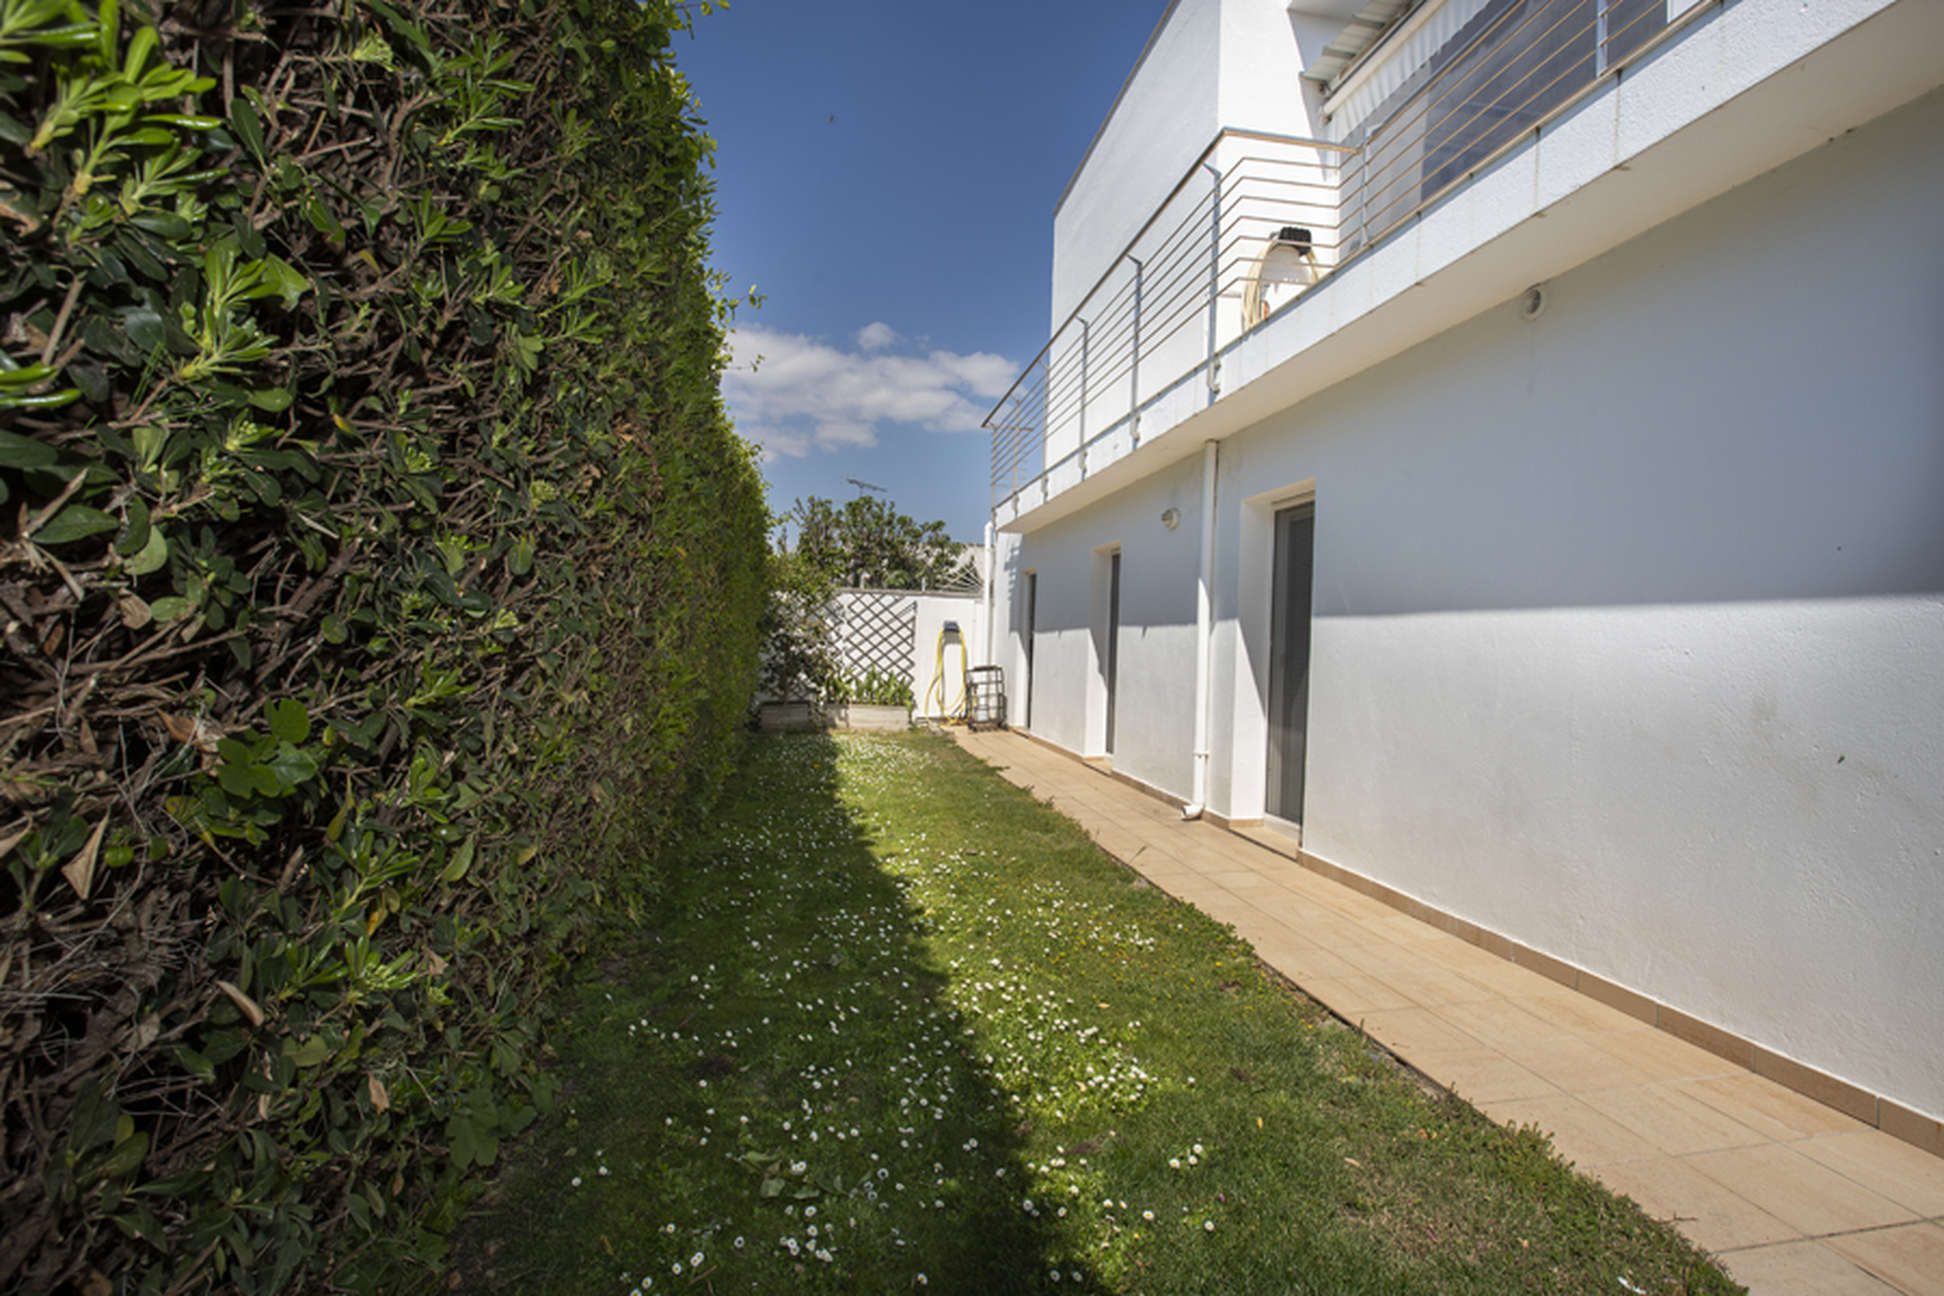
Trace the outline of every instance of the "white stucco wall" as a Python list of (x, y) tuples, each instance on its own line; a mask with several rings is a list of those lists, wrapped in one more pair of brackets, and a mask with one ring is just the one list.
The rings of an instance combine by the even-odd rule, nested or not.
[[(1083, 466), (1067, 457), (1127, 419), (1137, 398), (1148, 408), (1147, 423), (1166, 428), (1207, 407), (1213, 395), (1198, 365), (1242, 333), (1242, 288), (1271, 237), (1284, 225), (1310, 228), (1320, 265), (1334, 265), (1339, 242), (1335, 195), (1342, 153), (1250, 137), (1229, 137), (1189, 173), (1222, 126), (1287, 135), (1311, 135), (1316, 89), (1300, 78), (1299, 26), (1340, 29), (1344, 18), (1293, 17), (1278, 0), (1181, 0), (1170, 13), (1112, 111), (1055, 215), (1052, 335), (1047, 360), (1043, 467), (1079, 477)], [(1213, 314), (1200, 299), (1212, 282), (1221, 286)]]
[(1219, 125), (1218, 108), (1221, 0), (1176, 0), (1104, 123), (1055, 212), (1050, 330), (1064, 322), (1209, 142)]
[[(984, 663), (986, 606), (983, 595), (926, 593), (914, 595), (917, 605), (912, 668), (913, 692), (917, 704), (914, 714), (922, 718), (938, 718), (942, 709), (928, 694), (938, 670), (939, 638), (945, 622), (956, 621), (960, 628), (967, 666)], [(954, 646), (946, 649), (944, 693), (947, 708), (955, 713), (962, 703), (959, 650)]]
[(1298, 73), (1341, 30), (1361, 6), (1363, 0), (1301, 0), (1293, 7), (1284, 0), (1224, 0), (1220, 17), (1222, 72), (1219, 103), (1222, 124), (1311, 137), (1321, 136), (1321, 93), (1314, 83), (1303, 80)]
[(1176, 0), (1106, 118), (1055, 212), (1050, 329), (1063, 323), (1223, 126), (1318, 138), (1324, 133), (1318, 91), (1299, 76), (1306, 58), (1341, 29), (1358, 7), (1354, 0), (1310, 0), (1295, 13), (1281, 0)]
[[(1944, 1115), (1944, 951), (1944, 361), (1944, 248), (1935, 217), (1944, 207), (1944, 95), (1932, 94), (1556, 278), (1536, 323), (1505, 303), (1222, 443), (1212, 805), (1241, 818), (1261, 811), (1268, 509), (1311, 479), (1316, 493), (1315, 607), (1305, 845), (1318, 854), (1821, 1069), (1934, 1115)], [(1178, 794), (1189, 791), (1197, 465), (1191, 459), (1021, 539), (1014, 565), (1040, 571), (1035, 730), (1077, 751), (1086, 749), (1087, 587), (1096, 546), (1124, 546), (1121, 688), (1149, 717), (1120, 727), (1116, 766)], [(1168, 502), (1183, 511), (1178, 532), (1158, 526)]]
[[(1192, 730), (1191, 690), (1182, 683), (1194, 674), (1195, 579), (1199, 525), (1199, 465), (1183, 463), (1084, 515), (1022, 540), (1018, 549), (1017, 572), (1034, 571), (1038, 578), (1032, 732), (1073, 751), (1089, 756), (1102, 754), (1105, 724), (1102, 674), (1105, 616), (1102, 556), (1118, 545), (1122, 558), (1115, 767), (1156, 787), (1173, 788), (1192, 776), (1189, 746), (1174, 739), (1184, 726)], [(1179, 510), (1178, 527), (1169, 531), (1161, 517), (1170, 507)]]

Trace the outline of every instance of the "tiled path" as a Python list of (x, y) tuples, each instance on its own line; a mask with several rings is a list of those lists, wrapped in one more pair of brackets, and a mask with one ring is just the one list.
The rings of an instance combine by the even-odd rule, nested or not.
[(1236, 928), (1264, 960), (1345, 1019), (1357, 1023), (1394, 1052), (1498, 1121), (1539, 1124), (1564, 1156), (1713, 1252), (1758, 1296), (1871, 1296), (1944, 1294), (1944, 1161), (1314, 873), (1281, 854), (1212, 825), (1182, 822), (1176, 809), (1016, 734), (960, 732), (962, 745), (1087, 828), (1102, 847), (1161, 887)]

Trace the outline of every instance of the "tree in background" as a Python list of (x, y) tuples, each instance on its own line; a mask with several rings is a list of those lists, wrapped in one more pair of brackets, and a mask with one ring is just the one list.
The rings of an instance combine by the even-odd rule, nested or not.
[(800, 500), (779, 521), (783, 528), (795, 525), (795, 545), (789, 545), (781, 534), (768, 562), (769, 596), (763, 623), (762, 692), (777, 700), (824, 700), (844, 692), (831, 626), (832, 600), (838, 588), (923, 589), (952, 585), (965, 568), (963, 547), (949, 537), (941, 520), (920, 524), (885, 500), (863, 495), (839, 507), (829, 500), (815, 496)]
[(823, 497), (800, 498), (787, 517), (798, 529), (792, 554), (812, 568), (827, 574), (836, 584), (862, 588), (925, 589), (948, 583), (962, 564), (962, 547), (948, 536), (942, 520), (919, 524), (887, 501), (863, 494), (839, 507)]

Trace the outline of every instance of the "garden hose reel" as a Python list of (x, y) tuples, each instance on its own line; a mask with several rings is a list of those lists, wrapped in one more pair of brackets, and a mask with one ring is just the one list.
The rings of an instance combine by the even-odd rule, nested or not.
[[(970, 692), (970, 669), (967, 649), (958, 622), (949, 620), (944, 622), (937, 639), (935, 674), (924, 698), (926, 714), (935, 714), (940, 723), (963, 723)], [(956, 699), (948, 700), (946, 680), (946, 656), (948, 648), (957, 647), (959, 689)], [(931, 703), (934, 696), (938, 698), (936, 712), (932, 712)]]
[[(937, 640), (935, 674), (925, 696), (926, 712), (935, 715), (940, 724), (964, 724), (973, 729), (1004, 727), (1006, 718), (1006, 702), (1003, 671), (999, 666), (971, 666), (963, 635), (957, 621), (945, 621)], [(948, 697), (946, 656), (952, 646), (958, 649), (958, 693), (955, 699)], [(937, 699), (937, 711), (930, 710), (934, 695)]]

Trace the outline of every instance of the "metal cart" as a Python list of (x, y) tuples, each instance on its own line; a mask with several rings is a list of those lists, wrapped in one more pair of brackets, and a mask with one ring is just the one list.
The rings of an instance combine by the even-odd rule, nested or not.
[(965, 722), (971, 730), (1005, 728), (1007, 709), (1003, 670), (1000, 666), (979, 666), (971, 668), (968, 674), (968, 689), (965, 707)]

